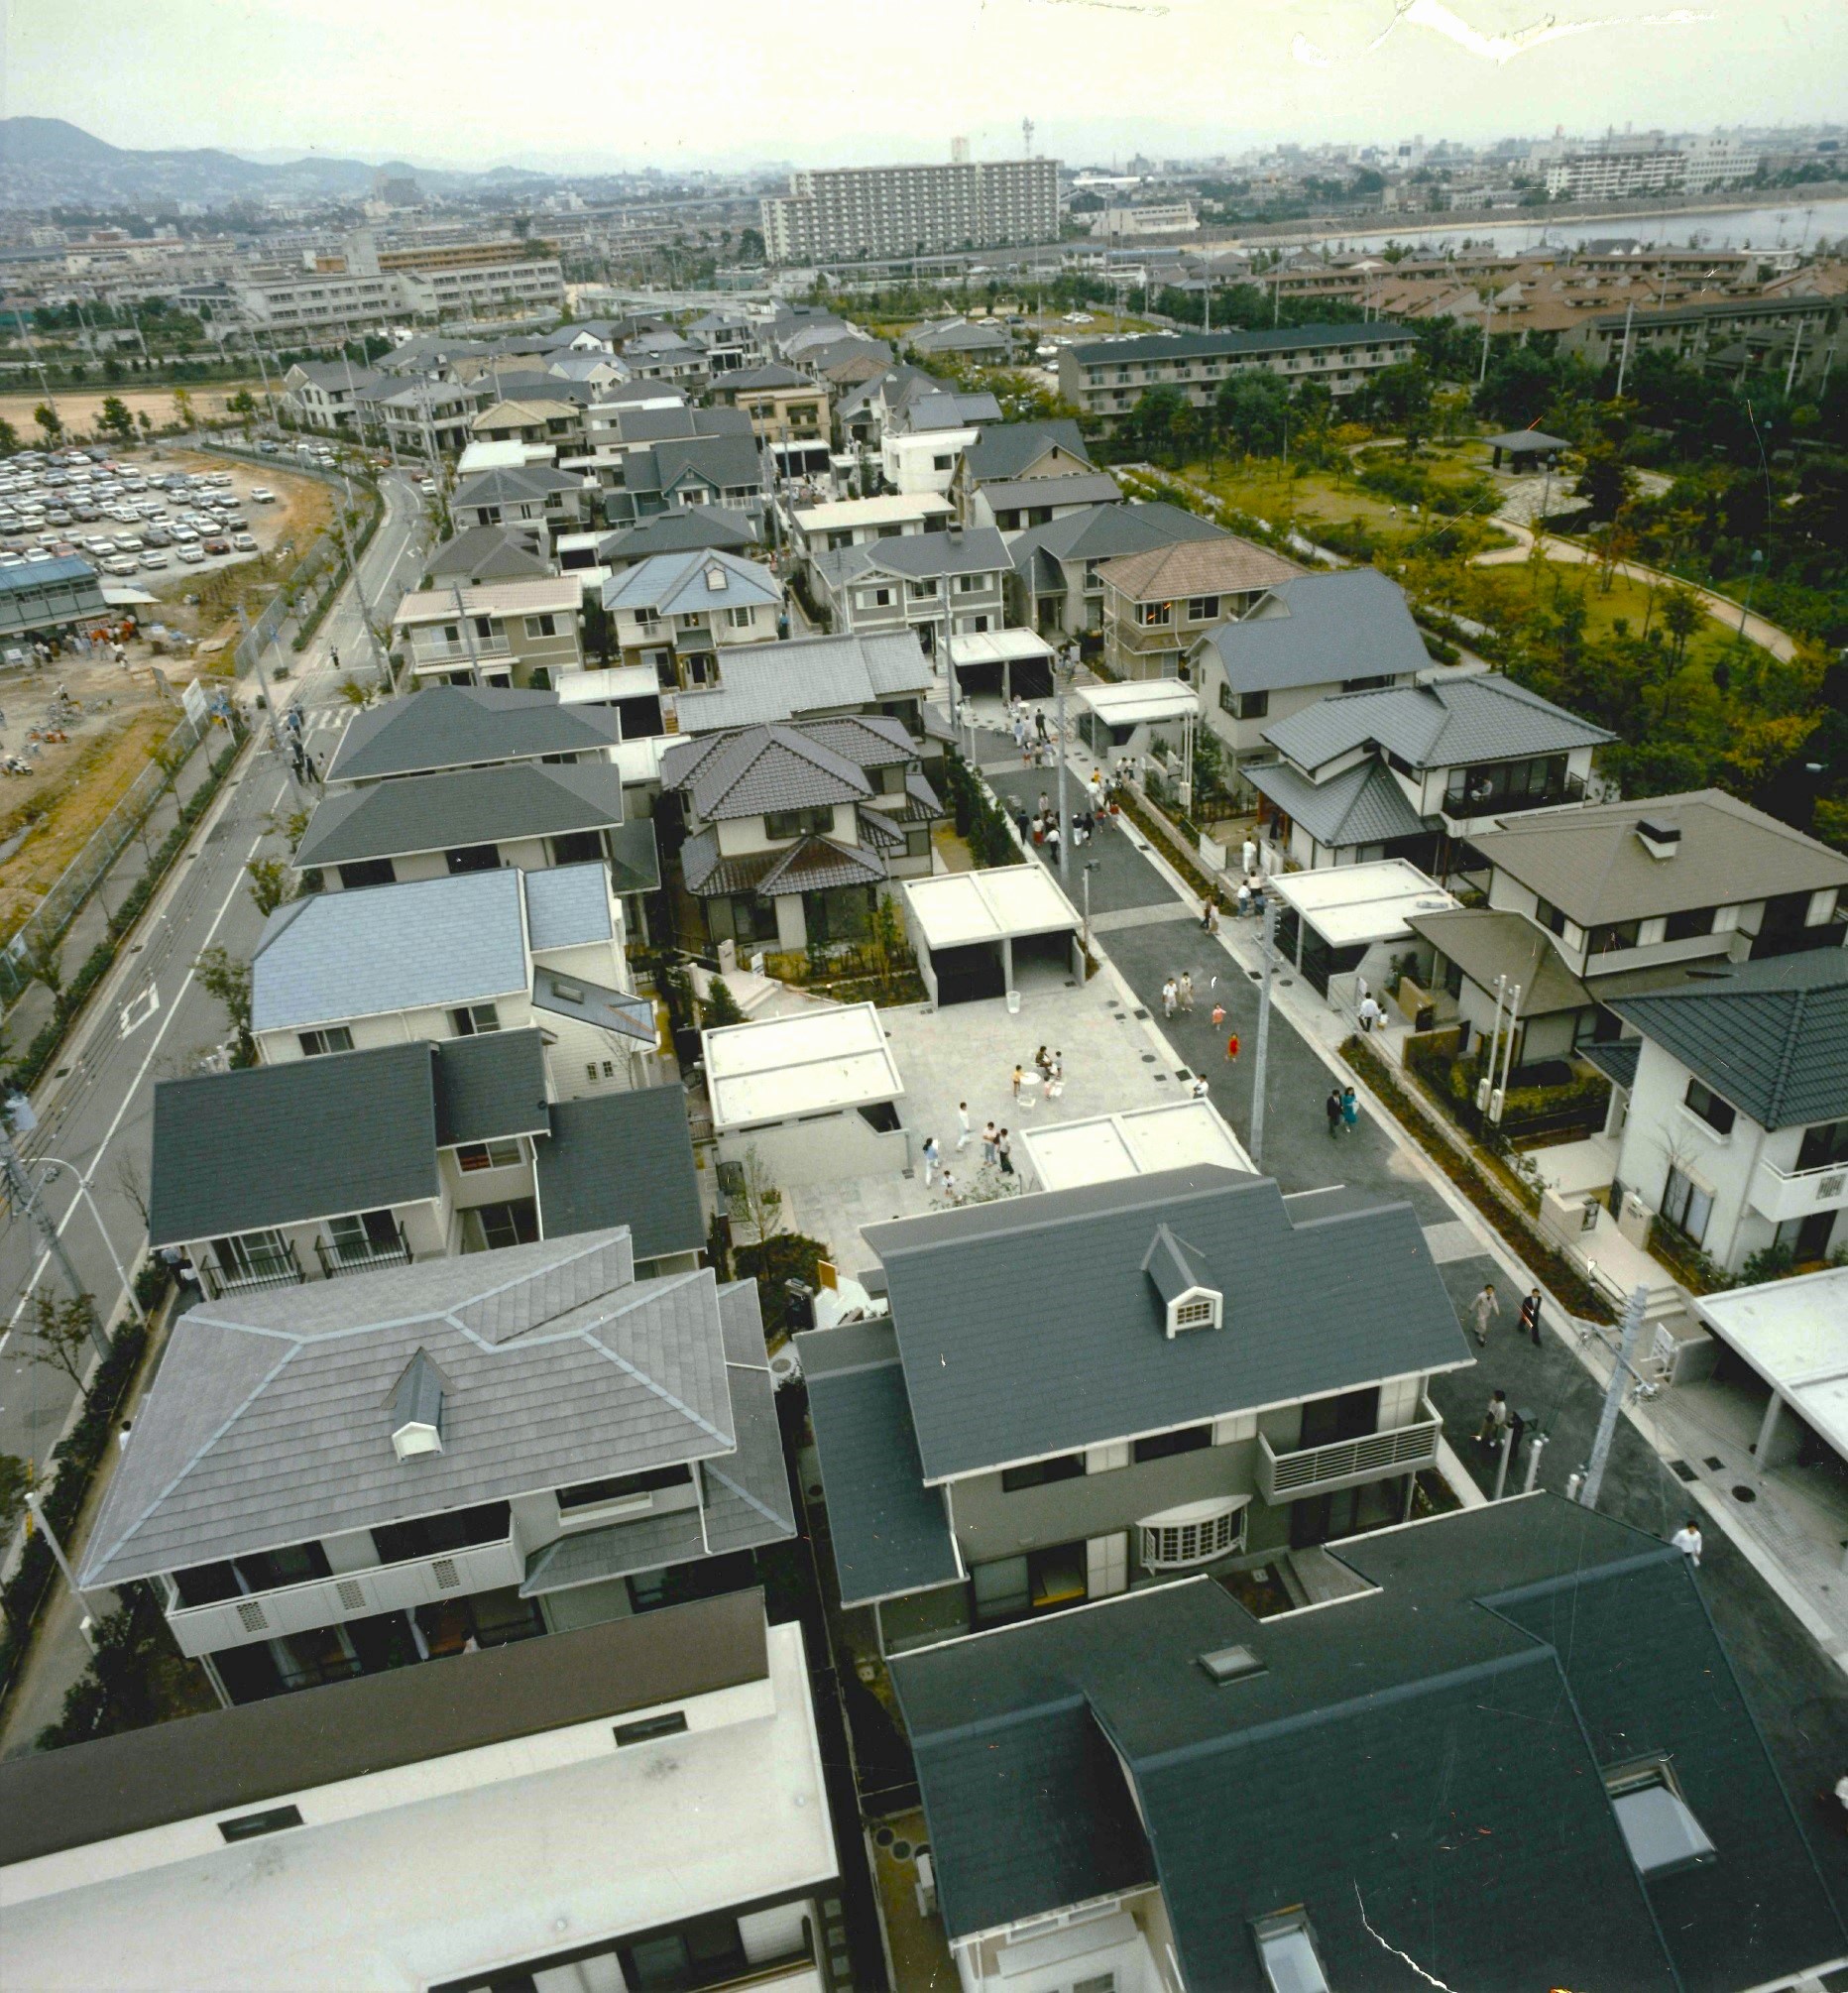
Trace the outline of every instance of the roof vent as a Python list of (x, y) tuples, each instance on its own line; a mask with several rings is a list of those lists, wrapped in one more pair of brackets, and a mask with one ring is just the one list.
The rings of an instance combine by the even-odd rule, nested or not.
[(1183, 1332), (1222, 1327), (1223, 1293), (1204, 1256), (1196, 1248), (1176, 1236), (1165, 1224), (1160, 1226), (1141, 1265), (1161, 1299), (1165, 1310), (1165, 1332), (1170, 1341)]
[(1266, 1665), (1251, 1647), (1244, 1645), (1233, 1645), (1205, 1653), (1197, 1657), (1200, 1668), (1215, 1683), (1221, 1685), (1265, 1672)]
[(1666, 816), (1640, 819), (1636, 827), (1637, 834), (1644, 847), (1655, 860), (1664, 861), (1673, 859), (1678, 851), (1681, 835), (1680, 825)]
[(714, 562), (705, 569), (706, 586), (709, 592), (724, 592), (728, 585), (728, 578), (723, 567)]
[(419, 1348), (399, 1380), (392, 1397), (393, 1428), (392, 1439), (397, 1458), (403, 1462), (443, 1451), (444, 1379), (425, 1351)]

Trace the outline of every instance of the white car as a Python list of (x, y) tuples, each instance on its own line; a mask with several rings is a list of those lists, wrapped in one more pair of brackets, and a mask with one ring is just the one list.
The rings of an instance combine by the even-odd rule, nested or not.
[(140, 567), (148, 570), (165, 569), (170, 565), (170, 555), (166, 550), (158, 547), (145, 550), (140, 557)]
[(194, 541), (180, 543), (176, 550), (178, 559), (183, 563), (194, 564), (202, 562), (205, 558), (202, 548)]
[(257, 486), (252, 489), (249, 495), (253, 502), (266, 505), (275, 503), (277, 495), (267, 487)]
[(139, 561), (132, 555), (118, 555), (106, 559), (103, 563), (104, 572), (120, 576), (131, 576), (139, 572)]
[(436, 497), (438, 493), (438, 488), (434, 479), (426, 478), (419, 482), (419, 490), (425, 497)]
[(236, 550), (244, 552), (258, 552), (258, 543), (248, 531), (239, 531), (232, 536), (232, 544)]
[(195, 528), (184, 522), (173, 524), (170, 529), (173, 538), (183, 546), (196, 541), (199, 536)]
[(48, 562), (54, 559), (54, 555), (48, 547), (36, 546), (29, 549), (24, 556), (26, 563), (35, 563)]

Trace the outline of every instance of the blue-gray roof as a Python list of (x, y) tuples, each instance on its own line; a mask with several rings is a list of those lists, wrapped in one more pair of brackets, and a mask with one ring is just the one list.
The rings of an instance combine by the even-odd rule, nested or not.
[(622, 770), (609, 762), (551, 764), (528, 761), (369, 783), (329, 794), (318, 804), (293, 858), (296, 869), (323, 868), (359, 860), (478, 846), (621, 827), (624, 821)]
[(594, 862), (515, 874), (516, 879), (523, 879), (529, 947), (535, 953), (609, 941), (614, 931), (609, 896), (609, 876), (603, 864)]
[(777, 723), (813, 714), (876, 705), (887, 699), (917, 698), (929, 689), (931, 673), (914, 630), (879, 634), (846, 634), (728, 648), (721, 685), (680, 693), (676, 705), (682, 734), (703, 734), (726, 728)]
[(551, 1106), (551, 1137), (537, 1146), (537, 1187), (542, 1221), (547, 1237), (623, 1225), (631, 1230), (638, 1261), (703, 1249), (707, 1231), (697, 1184), (684, 1087), (672, 1084), (597, 1095)]
[(1390, 770), (1381, 762), (1369, 759), (1319, 785), (1285, 762), (1249, 765), (1242, 770), (1248, 780), (1321, 844), (1334, 849), (1382, 843), (1423, 834), (1426, 827)]
[(278, 909), (268, 920), (252, 966), (252, 1029), (258, 1032), (294, 1029), (394, 1012), (483, 1001), (528, 990), (528, 966), (520, 913), (521, 874), (510, 869), (346, 891), (306, 895)]
[[(779, 606), (783, 588), (769, 568), (722, 549), (697, 547), (682, 551), (656, 553), (610, 577), (603, 585), (603, 606), (606, 611), (646, 609), (664, 617), (688, 614), (707, 614), (735, 607)], [(719, 587), (711, 586), (714, 573), (720, 577)]]
[(1236, 693), (1337, 684), (1358, 677), (1408, 677), (1428, 667), (1431, 661), (1400, 587), (1371, 566), (1297, 577), (1274, 585), (1249, 617), (1222, 625), (1201, 641), (1201, 648), (1214, 652), (1229, 687)]
[(1125, 502), (1097, 506), (1008, 536), (1009, 556), (1018, 571), (1034, 556), (1045, 555), (1060, 563), (1116, 557), (1180, 541), (1230, 536), (1222, 527), (1165, 502), (1134, 504)]
[(46, 561), (27, 561), (15, 566), (0, 568), (0, 594), (18, 593), (48, 583), (97, 579), (96, 571), (89, 562), (74, 556), (56, 556)]
[(1399, 756), (1414, 768), (1436, 768), (1556, 754), (1606, 744), (1617, 737), (1499, 674), (1484, 674), (1443, 683), (1331, 695), (1265, 728), (1264, 737), (1297, 765), (1312, 770), (1358, 747), (1376, 745)]
[[(883, 1263), (923, 1469), (932, 1482), (1469, 1360), (1452, 1308), (1411, 1209), (1403, 1204), (1294, 1221), (1274, 1181), (1202, 1166), (869, 1227), (863, 1235)], [(1223, 1328), (1168, 1337), (1163, 1304), (1143, 1265), (1163, 1223), (1194, 1247), (1224, 1296)]]
[(1151, 334), (1080, 344), (1068, 349), (1079, 365), (1109, 365), (1169, 359), (1195, 359), (1254, 355), (1294, 350), (1384, 344), (1404, 346), (1415, 343), (1418, 336), (1413, 329), (1381, 320), (1368, 323), (1328, 323), (1209, 333)]
[(959, 1582), (961, 1574), (942, 1492), (925, 1484), (894, 1336), (889, 1324), (873, 1323), (812, 1333), (797, 1338), (828, 1506), (830, 1536), (843, 1604), (850, 1607)]
[(1037, 460), (1056, 447), (1088, 463), (1090, 459), (1077, 421), (1071, 417), (988, 426), (964, 452), (964, 464), (972, 482), (1013, 481), (1023, 477)]
[(565, 706), (555, 691), (446, 685), (421, 688), (407, 696), (388, 700), (349, 721), (325, 774), (327, 782), (364, 781), (558, 755), (604, 755), (622, 736), (617, 713), (591, 704)]

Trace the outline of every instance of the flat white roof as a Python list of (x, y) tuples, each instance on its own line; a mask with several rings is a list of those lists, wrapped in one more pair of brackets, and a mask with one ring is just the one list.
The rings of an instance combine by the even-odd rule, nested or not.
[(1691, 1299), (1696, 1314), (1842, 1456), (1848, 1459), (1848, 1267), (1832, 1267), (1814, 1273)]
[(635, 785), (659, 781), (661, 760), (666, 750), (685, 737), (659, 736), (625, 740), (612, 745), (606, 756), (620, 768), (625, 785)]
[(1054, 646), (1029, 629), (1010, 629), (1002, 631), (951, 637), (951, 656), (957, 666), (1043, 659), (1050, 660), (1055, 654)]
[(215, 1987), (418, 1989), (456, 1979), (487, 1981), (495, 1969), (828, 1882), (837, 1863), (798, 1626), (768, 1627), (769, 1680), (692, 1699), (686, 1733), (617, 1750), (606, 1718), (278, 1798), (298, 1803), (305, 1825), (226, 1845), (212, 1820), (182, 1823), (13, 1868), (1, 1881), (8, 1984), (46, 1989)]
[(1175, 678), (1083, 686), (1076, 688), (1077, 698), (1100, 718), (1115, 726), (1179, 720), (1200, 710), (1197, 689)]
[(856, 527), (870, 527), (950, 514), (954, 509), (948, 498), (935, 494), (888, 494), (876, 497), (827, 504), (794, 511), (793, 522), (805, 532), (849, 529)]
[(1407, 915), (1455, 908), (1457, 899), (1403, 858), (1284, 874), (1272, 878), (1270, 887), (1333, 948), (1398, 939), (1410, 934)]
[(566, 669), (557, 675), (556, 688), (562, 704), (601, 702), (639, 697), (658, 697), (661, 689), (655, 669), (647, 664), (622, 667)]
[(457, 466), (458, 479), (496, 468), (520, 468), (533, 461), (550, 461), (554, 452), (550, 446), (528, 444), (517, 439), (473, 441), (465, 447)]
[(1209, 1163), (1255, 1175), (1256, 1168), (1211, 1100), (1190, 1097), (1135, 1111), (1023, 1128), (1019, 1136), (1037, 1182), (1046, 1190), (1060, 1190), (1153, 1172)]
[(875, 1006), (870, 1002), (820, 1009), (704, 1031), (704, 1053), (715, 1130), (720, 1132), (897, 1100), (905, 1091)]
[(1045, 870), (1032, 862), (1010, 867), (946, 875), (900, 882), (927, 946), (933, 951), (976, 943), (1057, 931), (1079, 931), (1080, 916)]

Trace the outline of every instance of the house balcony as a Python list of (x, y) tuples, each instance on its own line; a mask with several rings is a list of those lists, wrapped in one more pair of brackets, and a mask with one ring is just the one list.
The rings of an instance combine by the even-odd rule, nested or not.
[(1279, 1455), (1260, 1433), (1256, 1476), (1259, 1493), (1271, 1504), (1359, 1485), (1436, 1465), (1443, 1420), (1426, 1398), (1420, 1401), (1421, 1418), (1406, 1426)]
[(314, 1247), (324, 1278), (334, 1278), (346, 1274), (371, 1270), (382, 1266), (410, 1264), (413, 1256), (401, 1224), (396, 1227), (396, 1238), (388, 1242), (368, 1237), (359, 1239), (314, 1239)]
[(1490, 788), (1456, 789), (1446, 792), (1442, 807), (1444, 818), (1455, 824), (1543, 809), (1556, 808), (1584, 801), (1587, 792), (1582, 778), (1568, 775), (1560, 780), (1524, 793), (1511, 793)]
[(1787, 1171), (1761, 1160), (1752, 1177), (1747, 1198), (1752, 1208), (1775, 1225), (1813, 1214), (1848, 1209), (1848, 1162), (1840, 1161), (1802, 1170)]
[(192, 1657), (235, 1646), (306, 1632), (347, 1620), (437, 1602), (445, 1598), (519, 1586), (524, 1575), (523, 1560), (511, 1536), (505, 1540), (388, 1566), (371, 1567), (290, 1585), (193, 1606), (175, 1605), (168, 1609), (168, 1622), (182, 1653)]
[(226, 1262), (214, 1254), (205, 1257), (201, 1269), (210, 1298), (217, 1299), (229, 1294), (281, 1288), (302, 1284), (306, 1277), (296, 1258), (292, 1242), (285, 1241), (281, 1250), (248, 1257), (242, 1265)]
[(413, 668), (418, 670), (468, 664), (474, 658), (485, 662), (492, 658), (504, 659), (513, 657), (513, 646), (503, 634), (485, 638), (476, 637), (472, 650), (466, 640), (449, 641), (424, 637), (413, 638), (410, 652)]

